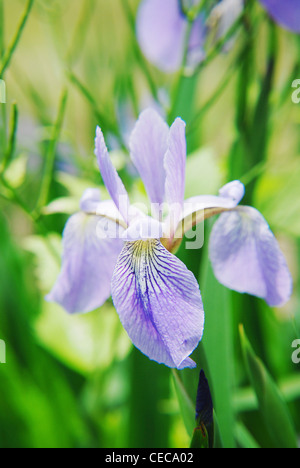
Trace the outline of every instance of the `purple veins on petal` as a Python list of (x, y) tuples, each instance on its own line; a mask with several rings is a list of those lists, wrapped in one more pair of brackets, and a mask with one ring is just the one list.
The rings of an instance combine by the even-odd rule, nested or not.
[(97, 216), (90, 216), (84, 213), (77, 213), (70, 218), (67, 223), (63, 235), (63, 258), (61, 271), (56, 283), (50, 293), (46, 298), (50, 302), (54, 302), (58, 303), (70, 313), (82, 313), (89, 312), (101, 306), (109, 297), (111, 293), (111, 280), (113, 272), (118, 256), (122, 249), (124, 243), (119, 239), (106, 238), (101, 229), (101, 225)]
[(150, 240), (146, 241), (127, 242), (120, 255), (112, 280), (112, 295), (113, 301), (122, 323), (134, 345), (151, 359), (168, 366), (178, 368), (193, 367), (196, 365), (189, 357), (198, 344), (202, 337), (204, 324), (204, 315), (202, 302), (198, 284), (193, 275), (182, 262), (163, 247), (159, 240)]
[(270, 306), (280, 306), (288, 301), (292, 292), (292, 279), (284, 257), (275, 238), (263, 216), (255, 209), (251, 207), (238, 207), (234, 211), (222, 214), (215, 224), (211, 233), (209, 249), (211, 262), (217, 279), (225, 286), (242, 293), (246, 293), (264, 298)]

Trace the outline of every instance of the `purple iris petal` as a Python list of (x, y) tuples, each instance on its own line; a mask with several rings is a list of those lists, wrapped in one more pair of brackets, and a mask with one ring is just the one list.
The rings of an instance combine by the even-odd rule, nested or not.
[(167, 142), (169, 130), (168, 126), (160, 116), (154, 109), (149, 108), (143, 112), (140, 116), (132, 133), (130, 140), (130, 151), (132, 160), (138, 171), (143, 181), (150, 199), (152, 203), (162, 204), (164, 200), (165, 184), (165, 180), (164, 157), (167, 150)]
[(233, 181), (223, 186), (219, 191), (219, 196), (209, 195), (202, 195), (193, 197), (185, 200), (184, 205), (184, 210), (183, 217), (186, 217), (198, 211), (207, 209), (212, 208), (217, 208), (232, 209), (236, 207), (240, 202), (244, 196), (245, 192), (245, 188), (243, 184), (239, 181)]
[[(187, 27), (187, 19), (181, 10), (179, 0), (143, 0), (139, 8), (137, 18), (137, 36), (142, 51), (149, 61), (165, 72), (174, 72), (180, 68), (184, 51), (184, 39)], [(190, 52), (202, 50), (204, 25), (202, 20), (198, 18), (195, 22), (191, 33)], [(199, 61), (204, 57), (202, 53), (198, 59)]]
[(123, 246), (123, 241), (116, 239), (105, 238), (105, 233), (102, 231), (98, 216), (90, 216), (84, 213), (77, 213), (70, 218), (66, 225), (63, 236), (63, 259), (61, 272), (53, 289), (46, 298), (49, 302), (57, 302), (70, 313), (82, 313), (91, 311), (102, 305), (109, 297), (111, 293), (111, 280), (114, 268)]
[(103, 180), (108, 191), (112, 199), (126, 222), (128, 222), (129, 202), (128, 194), (111, 161), (108, 152), (101, 129), (97, 127), (95, 143), (95, 154), (97, 157), (99, 167)]
[(294, 32), (300, 33), (300, 0), (260, 0), (260, 2), (265, 8), (273, 19), (278, 23), (284, 27)]
[(186, 124), (179, 118), (177, 118), (171, 127), (168, 140), (168, 148), (164, 162), (166, 173), (166, 182), (165, 184), (166, 200), (169, 205), (171, 219), (172, 217), (173, 231), (174, 231), (182, 215), (185, 187), (186, 149), (186, 143), (185, 132)]
[(185, 183), (186, 153), (186, 140), (185, 133), (186, 123), (179, 118), (177, 118), (171, 127), (168, 139), (168, 149), (165, 156), (164, 162), (166, 174), (166, 185), (165, 183), (166, 199), (169, 204), (176, 203), (183, 204), (184, 199)]
[(94, 214), (97, 210), (100, 203), (101, 205), (101, 198), (99, 189), (95, 189), (89, 188), (91, 189), (86, 189), (80, 201), (80, 210), (85, 212)]
[(222, 214), (214, 226), (210, 239), (210, 257), (216, 277), (224, 285), (239, 292), (251, 294), (265, 299), (270, 306), (280, 306), (287, 302), (292, 292), (292, 280), (284, 257), (274, 236), (262, 215), (255, 209), (251, 207), (239, 207), (234, 211)]
[(182, 262), (163, 247), (159, 240), (127, 242), (118, 260), (112, 281), (112, 295), (115, 306), (122, 323), (133, 343), (138, 348), (151, 359), (171, 367), (195, 367), (193, 361), (188, 357), (197, 346), (202, 337), (204, 322), (204, 312), (198, 284), (193, 275)]

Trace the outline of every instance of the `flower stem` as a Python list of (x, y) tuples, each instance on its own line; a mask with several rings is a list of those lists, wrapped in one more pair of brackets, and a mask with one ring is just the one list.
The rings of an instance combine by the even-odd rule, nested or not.
[(0, 78), (2, 78), (5, 71), (10, 63), (11, 60), (15, 50), (18, 44), (25, 26), (29, 17), (34, 1), (35, 0), (28, 0), (27, 4), (15, 34), (2, 59), (0, 66)]

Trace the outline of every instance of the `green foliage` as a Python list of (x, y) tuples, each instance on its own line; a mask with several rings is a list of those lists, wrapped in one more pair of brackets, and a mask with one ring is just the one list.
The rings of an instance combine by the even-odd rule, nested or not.
[[(7, 103), (0, 103), (0, 338), (6, 344), (6, 364), (0, 364), (0, 447), (207, 447), (206, 427), (195, 430), (195, 408), (200, 368), (204, 370), (210, 386), (214, 405), (215, 447), (296, 447), (300, 432), (300, 389), (299, 366), (291, 361), (293, 340), (300, 339), (299, 293), (300, 227), (299, 106), (291, 101), (292, 81), (300, 77), (299, 38), (273, 24), (256, 2), (247, 2), (247, 8), (225, 37), (215, 43), (208, 41), (206, 58), (193, 74), (187, 75), (183, 62), (180, 72), (170, 75), (163, 75), (143, 57), (135, 36), (135, 15), (140, 0), (34, 0), (0, 0), (0, 79), (5, 80)], [(204, 339), (192, 356), (198, 368), (172, 371), (149, 360), (132, 347), (110, 299), (101, 309), (86, 315), (69, 316), (58, 306), (43, 300), (55, 281), (61, 263), (61, 235), (68, 216), (77, 211), (82, 191), (89, 187), (100, 187), (102, 199), (108, 198), (93, 153), (95, 126), (100, 124), (110, 147), (115, 164), (133, 200), (144, 200), (146, 191), (133, 172), (128, 153), (128, 134), (145, 102), (159, 106), (169, 122), (178, 115), (186, 120), (188, 149), (186, 180), (186, 197), (207, 193), (216, 194), (223, 182), (238, 178), (246, 184), (247, 202), (260, 210), (277, 236), (284, 251), (294, 279), (294, 296), (284, 308), (273, 310), (259, 300), (230, 292), (216, 281), (208, 257), (208, 241), (211, 221), (205, 227), (205, 244), (201, 251), (179, 249), (178, 255), (199, 280), (206, 316)], [(236, 40), (231, 50), (224, 54), (224, 44), (234, 36)]]

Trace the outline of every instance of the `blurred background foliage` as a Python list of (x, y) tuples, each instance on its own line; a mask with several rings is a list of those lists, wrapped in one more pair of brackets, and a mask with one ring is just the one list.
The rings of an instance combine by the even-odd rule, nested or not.
[[(298, 37), (274, 25), (256, 1), (250, 1), (251, 7), (239, 28), (234, 47), (226, 54), (215, 48), (193, 76), (180, 76), (178, 92), (174, 98), (178, 76), (163, 75), (143, 58), (135, 38), (134, 22), (139, 0), (0, 0), (0, 77), (6, 82), (7, 102), (0, 105), (0, 246), (0, 339), (6, 342), (6, 364), (0, 364), (0, 447), (189, 447), (194, 421), (194, 409), (199, 371), (204, 367), (212, 390), (217, 420), (217, 444), (226, 447), (277, 447), (295, 445), (300, 429), (300, 367), (292, 362), (292, 342), (300, 336), (299, 292), (300, 212), (299, 105), (292, 103), (292, 82), (300, 76), (300, 42)], [(199, 279), (206, 313), (205, 337), (195, 355), (198, 369), (175, 372), (150, 361), (133, 348), (110, 300), (99, 310), (83, 316), (68, 316), (58, 305), (45, 303), (44, 297), (52, 286), (60, 268), (61, 234), (68, 216), (76, 211), (84, 188), (99, 187), (107, 198), (93, 152), (95, 126), (101, 125), (111, 149), (114, 162), (133, 200), (145, 196), (144, 190), (131, 165), (128, 154), (128, 136), (140, 111), (149, 105), (163, 109), (169, 122), (178, 114), (187, 121), (188, 152), (186, 196), (216, 192), (223, 182), (238, 178), (246, 184), (247, 202), (260, 210), (279, 240), (294, 278), (294, 295), (284, 308), (271, 310), (263, 301), (226, 290), (214, 279), (207, 257), (207, 242), (201, 252), (180, 250), (178, 254)], [(212, 226), (209, 221), (205, 227), (207, 237)]]

